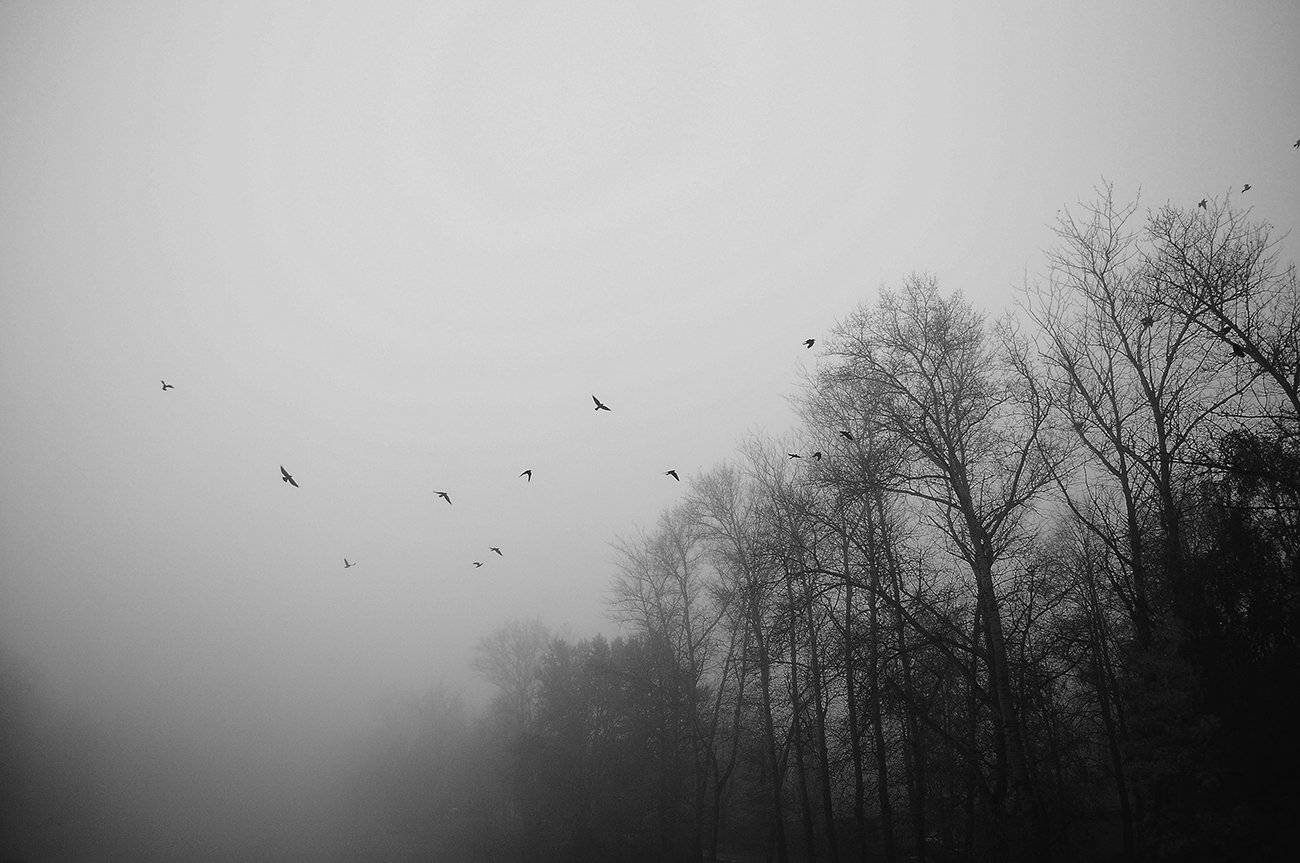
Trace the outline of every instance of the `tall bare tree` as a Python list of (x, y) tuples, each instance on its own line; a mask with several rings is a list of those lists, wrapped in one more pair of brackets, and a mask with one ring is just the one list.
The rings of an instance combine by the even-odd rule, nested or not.
[(899, 293), (885, 292), (876, 307), (858, 310), (838, 328), (832, 350), (843, 365), (843, 374), (880, 393), (877, 415), (860, 417), (856, 429), (875, 427), (897, 435), (911, 457), (892, 483), (898, 490), (930, 505), (931, 523), (949, 538), (974, 578), (997, 735), (1006, 748), (1005, 769), (1011, 792), (1008, 808), (1017, 814), (1009, 840), (1011, 854), (1046, 858), (1047, 833), (1013, 689), (997, 579), (999, 564), (1027, 541), (1032, 507), (1052, 481), (1055, 456), (1049, 451), (1044, 433), (1051, 403), (1032, 375), (1023, 374), (1024, 349), (1005, 327), (991, 333), (983, 317), (957, 295), (942, 298), (934, 278), (914, 276), (907, 279)]

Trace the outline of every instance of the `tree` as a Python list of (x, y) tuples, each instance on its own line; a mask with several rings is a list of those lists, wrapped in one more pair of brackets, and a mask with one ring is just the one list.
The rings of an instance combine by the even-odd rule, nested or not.
[(549, 629), (538, 619), (514, 619), (503, 624), (491, 634), (481, 639), (476, 646), (471, 667), (499, 689), (499, 708), (512, 726), (519, 727), (527, 723), (531, 716), (538, 685), (538, 674), (543, 657), (555, 638)]
[(910, 460), (894, 480), (896, 489), (931, 505), (932, 523), (950, 540), (974, 578), (999, 747), (1005, 746), (1007, 777), (1012, 791), (1009, 806), (1028, 835), (1011, 835), (1011, 853), (1047, 857), (1047, 836), (1013, 689), (995, 569), (1027, 540), (1031, 506), (1051, 483), (1055, 461), (1044, 432), (1051, 402), (1028, 370), (1023, 347), (1005, 324), (994, 336), (986, 330), (984, 318), (958, 296), (941, 297), (934, 279), (915, 275), (905, 282), (900, 294), (885, 291), (875, 309), (860, 309), (837, 329), (832, 351), (841, 361), (843, 375), (878, 393), (879, 415), (861, 417), (856, 429), (878, 428), (896, 435), (906, 445)]

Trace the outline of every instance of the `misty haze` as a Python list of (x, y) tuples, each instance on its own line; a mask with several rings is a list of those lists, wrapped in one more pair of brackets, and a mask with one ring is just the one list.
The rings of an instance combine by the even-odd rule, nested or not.
[(807, 4), (712, 2), (94, 4), (0, 3), (0, 861), (503, 861), (1220, 861), (1287, 858), (1297, 843), (1299, 753), (1287, 694), (1300, 690), (1300, 306), (1294, 230), (1300, 223), (1300, 6), (1291, 0), (1052, 6), (1032, 2)]

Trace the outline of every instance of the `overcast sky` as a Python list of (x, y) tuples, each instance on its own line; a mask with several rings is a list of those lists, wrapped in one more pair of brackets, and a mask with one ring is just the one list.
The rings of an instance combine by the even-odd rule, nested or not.
[(747, 431), (783, 434), (795, 424), (787, 399), (819, 354), (800, 345), (909, 272), (924, 269), (994, 313), (1008, 306), (1025, 276), (1040, 273), (1054, 215), (1105, 178), (1150, 206), (1228, 194), (1286, 232), (1300, 220), (1300, 3), (1250, 3), (586, 2), (234, 3), (4, 2), (0, 12), (0, 638), (39, 664), (44, 688), (90, 700), (107, 713), (238, 724), (253, 716), (345, 715), (374, 691), (467, 680), (471, 644), (507, 619), (534, 615), (578, 638), (614, 629), (604, 618), (613, 538), (648, 525), (685, 490), (662, 471), (691, 475), (731, 456)]

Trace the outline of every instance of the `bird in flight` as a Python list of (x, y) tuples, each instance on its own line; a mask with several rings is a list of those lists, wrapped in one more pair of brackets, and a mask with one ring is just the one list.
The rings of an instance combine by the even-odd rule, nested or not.
[(351, 562), (348, 561), (346, 557), (344, 559), (345, 569), (356, 565), (355, 563)]
[(174, 388), (174, 385), (169, 385), (164, 379), (161, 382), (163, 391)]
[(475, 568), (481, 568), (483, 565), (483, 563), (479, 561), (473, 561), (472, 564)]
[(532, 473), (532, 469), (528, 469), (521, 472), (520, 477), (526, 477), (528, 482), (531, 482)]
[(489, 547), (489, 550), (495, 553), (499, 556), (504, 556), (499, 547)]
[(849, 432), (845, 430), (838, 431), (840, 436), (849, 441), (853, 441), (854, 439), (853, 435)]
[(675, 469), (671, 469), (664, 472), (664, 475), (670, 476), (676, 480), (680, 482), (680, 479)]
[(290, 484), (295, 487), (299, 487), (293, 476), (288, 473), (281, 464), (280, 469), (282, 473), (282, 481)]
[(788, 459), (800, 459), (802, 455), (795, 453), (787, 453)]
[(610, 408), (603, 403), (594, 395), (592, 397), (595, 404), (594, 410), (598, 411), (603, 410), (612, 412)]
[(1202, 198), (1197, 206), (1202, 209), (1207, 209), (1207, 198)]
[(1243, 186), (1242, 194), (1248, 191), (1252, 188), (1251, 184), (1247, 183)]
[(436, 495), (444, 499), (449, 505), (452, 503), (448, 493), (444, 491), (436, 491)]
[(1295, 148), (1300, 149), (1300, 139), (1297, 139), (1297, 140), (1293, 146), (1293, 148)]
[(815, 344), (815, 339), (809, 338), (803, 342), (806, 348), (810, 349)]

